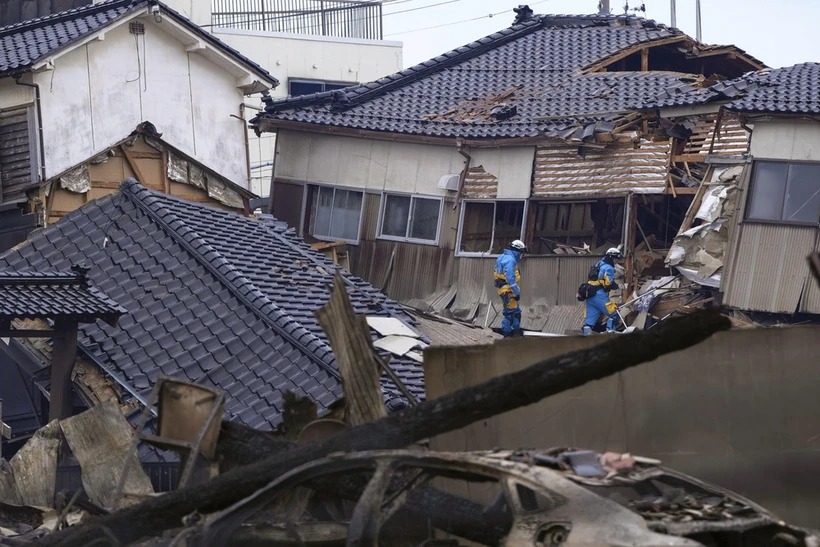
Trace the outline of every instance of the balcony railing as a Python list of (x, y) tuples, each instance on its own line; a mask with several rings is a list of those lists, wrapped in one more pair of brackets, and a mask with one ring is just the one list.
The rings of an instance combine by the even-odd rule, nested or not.
[(378, 1), (354, 0), (212, 0), (212, 26), (218, 27), (338, 37), (381, 40), (383, 36), (382, 19), (382, 3)]

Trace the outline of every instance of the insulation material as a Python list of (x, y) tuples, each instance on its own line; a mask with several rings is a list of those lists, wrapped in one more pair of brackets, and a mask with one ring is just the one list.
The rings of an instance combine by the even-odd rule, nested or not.
[(533, 197), (624, 195), (630, 192), (641, 194), (662, 194), (667, 185), (667, 167), (670, 150), (670, 143), (642, 141), (637, 148), (631, 145), (615, 145), (602, 149), (584, 149), (580, 156), (578, 147), (560, 148), (537, 147), (533, 184)]
[(415, 348), (420, 347), (423, 349), (424, 345), (420, 340), (406, 336), (391, 335), (373, 342), (375, 348), (384, 350), (398, 356), (403, 356)]
[(712, 154), (734, 156), (746, 154), (749, 142), (749, 133), (741, 127), (739, 120), (732, 115), (727, 113), (723, 117), (717, 134), (715, 134), (717, 115), (699, 116), (692, 121), (684, 124), (692, 130), (692, 134), (686, 143), (683, 154), (688, 155), (698, 154), (703, 155)]
[(730, 195), (737, 191), (737, 187), (727, 185), (725, 186), (717, 186), (712, 188), (704, 194), (699, 210), (696, 214), (696, 218), (708, 223), (713, 222), (722, 216), (726, 216), (735, 210), (732, 206), (730, 211), (725, 211), (725, 206), (728, 204), (734, 205), (734, 200), (727, 199)]
[(94, 165), (102, 164), (108, 162), (109, 158), (109, 155), (110, 151), (107, 151), (91, 159), (90, 163)]
[(230, 188), (222, 181), (213, 177), (209, 176), (207, 178), (207, 189), (209, 197), (214, 198), (226, 206), (242, 209), (244, 208), (244, 201), (238, 193)]
[(722, 269), (728, 237), (728, 229), (725, 225), (725, 219), (720, 219), (712, 223), (700, 225), (685, 232), (676, 237), (668, 256), (667, 261), (669, 265), (674, 266), (687, 278), (701, 285), (718, 288), (720, 284), (720, 276), (718, 272)]
[(188, 162), (185, 160), (169, 152), (168, 156), (167, 175), (172, 180), (179, 183), (188, 184)]
[(389, 336), (394, 335), (414, 338), (418, 338), (418, 334), (397, 318), (393, 318), (373, 316), (368, 316), (366, 319), (369, 326), (378, 333), (383, 336)]
[(206, 176), (204, 170), (191, 162), (190, 166), (189, 179), (189, 183), (193, 186), (205, 190), (206, 188), (206, 182), (205, 178)]
[(60, 179), (60, 187), (71, 192), (82, 194), (89, 192), (91, 188), (91, 183), (87, 164), (83, 164), (78, 167), (61, 176)]
[(496, 176), (486, 171), (482, 165), (469, 168), (465, 177), (463, 191), (463, 197), (469, 199), (481, 198), (488, 199), (493, 199), (497, 197), (497, 193), (499, 180)]

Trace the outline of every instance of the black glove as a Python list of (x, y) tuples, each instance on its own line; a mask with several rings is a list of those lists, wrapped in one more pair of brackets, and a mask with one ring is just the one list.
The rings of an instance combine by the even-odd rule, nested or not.
[(520, 295), (516, 295), (518, 296), (514, 296), (514, 298), (516, 301), (520, 301)]

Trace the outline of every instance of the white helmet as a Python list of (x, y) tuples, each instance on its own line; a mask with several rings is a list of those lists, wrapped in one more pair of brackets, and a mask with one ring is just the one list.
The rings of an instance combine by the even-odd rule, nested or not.
[(606, 256), (614, 258), (621, 258), (622, 256), (621, 251), (618, 247), (614, 247), (609, 249), (606, 251)]
[(510, 249), (520, 252), (526, 252), (526, 245), (520, 240), (513, 240), (510, 245)]

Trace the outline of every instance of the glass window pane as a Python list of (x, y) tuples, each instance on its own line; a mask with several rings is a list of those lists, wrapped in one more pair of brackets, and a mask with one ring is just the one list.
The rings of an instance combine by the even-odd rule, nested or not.
[(408, 196), (385, 195), (385, 203), (382, 224), (382, 235), (401, 237), (406, 237), (411, 198)]
[(464, 211), (460, 250), (464, 252), (489, 252), (492, 234), (495, 206), (494, 202), (467, 202), (462, 205), (465, 207)]
[(363, 194), (360, 192), (336, 189), (333, 207), (333, 216), (330, 236), (336, 238), (354, 240), (358, 239), (359, 224)]
[(808, 164), (791, 164), (789, 167), (783, 217), (784, 221), (817, 223), (820, 218), (820, 165)]
[(774, 220), (781, 220), (788, 167), (787, 163), (763, 162), (756, 162), (754, 169), (752, 188), (747, 214), (747, 218), (751, 219)]
[(524, 202), (497, 202), (495, 218), (495, 234), (492, 251), (495, 255), (502, 253), (504, 249), (507, 249), (512, 241), (521, 238), (521, 233), (523, 224)]
[(330, 232), (331, 213), (333, 198), (333, 188), (314, 187), (314, 202), (313, 211), (314, 217), (312, 235), (329, 236)]
[(414, 239), (434, 241), (436, 238), (438, 228), (439, 214), (441, 206), (441, 201), (433, 199), (414, 198), (413, 203), (413, 212), (411, 222), (409, 237)]

